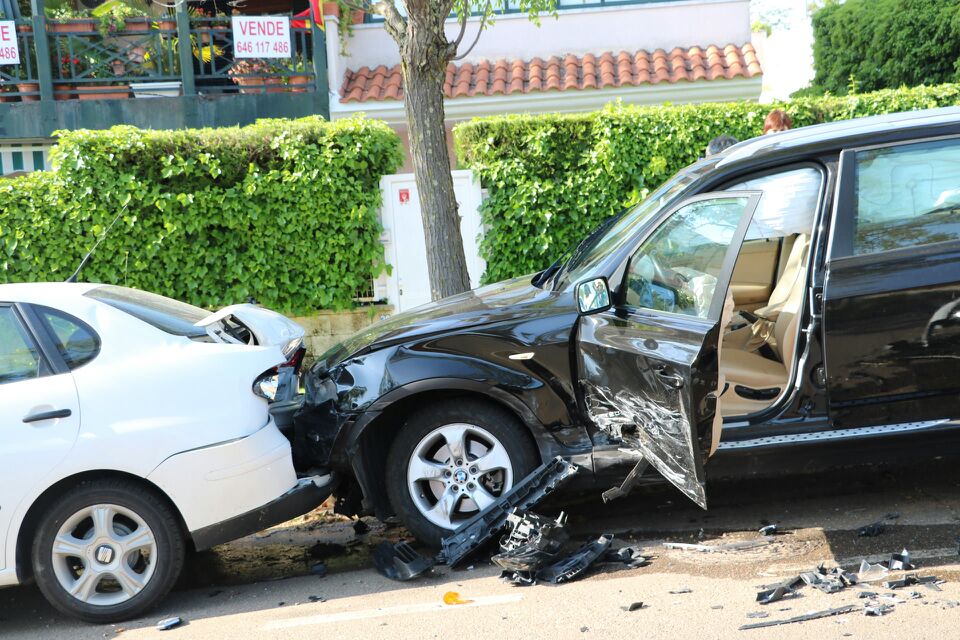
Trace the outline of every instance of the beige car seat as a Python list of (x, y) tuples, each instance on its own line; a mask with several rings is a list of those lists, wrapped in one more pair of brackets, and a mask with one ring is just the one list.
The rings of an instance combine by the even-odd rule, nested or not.
[[(719, 446), (721, 435), (723, 418), (726, 408), (724, 404), (728, 395), (733, 393), (729, 390), (725, 395), (724, 390), (727, 384), (723, 369), (723, 349), (724, 343), (722, 329), (718, 343), (717, 352), (718, 363), (720, 363), (720, 369), (718, 373), (717, 400), (713, 424), (711, 445), (709, 456), (713, 455)], [(731, 286), (728, 286), (719, 324), (721, 328), (726, 327), (733, 315), (735, 304)]]
[(799, 265), (792, 279), (792, 288), (776, 309), (776, 318), (773, 325), (771, 348), (780, 361), (769, 359), (754, 351), (736, 348), (735, 343), (725, 339), (723, 355), (720, 361), (720, 369), (730, 386), (723, 399), (724, 415), (743, 415), (768, 407), (774, 398), (760, 400), (745, 398), (736, 393), (736, 386), (746, 387), (754, 390), (784, 390), (789, 380), (789, 374), (794, 358), (806, 283), (806, 260), (808, 244), (805, 237), (801, 236), (795, 243), (789, 260)]
[[(798, 287), (802, 289), (806, 273), (806, 261), (809, 245), (809, 237), (805, 234), (798, 234), (785, 240), (790, 246), (788, 257), (781, 274), (765, 306), (755, 310), (754, 314), (771, 322), (776, 322), (779, 314), (791, 295)], [(746, 322), (746, 325), (726, 333), (724, 340), (726, 347), (751, 351), (759, 349), (765, 341), (762, 337), (755, 337), (755, 332), (749, 322), (735, 315), (733, 324)]]

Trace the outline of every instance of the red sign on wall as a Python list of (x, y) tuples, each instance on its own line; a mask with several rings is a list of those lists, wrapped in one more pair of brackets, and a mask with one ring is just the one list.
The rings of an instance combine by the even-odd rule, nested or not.
[(410, 189), (399, 189), (399, 204), (408, 204), (410, 201)]

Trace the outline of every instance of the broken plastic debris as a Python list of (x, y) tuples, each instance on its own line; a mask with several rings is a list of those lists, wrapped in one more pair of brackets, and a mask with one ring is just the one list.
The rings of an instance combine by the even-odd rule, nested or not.
[(881, 617), (894, 609), (893, 605), (886, 604), (872, 603), (869, 602), (864, 604), (864, 614), (867, 616), (872, 616)]
[(326, 602), (326, 598), (322, 596), (313, 595), (309, 595), (308, 597), (308, 601), (314, 603), (319, 602), (321, 603)]
[(886, 567), (878, 564), (872, 565), (865, 560), (862, 560), (857, 575), (859, 582), (872, 582), (880, 580), (888, 576), (888, 571)]
[(751, 549), (770, 544), (770, 540), (749, 540), (716, 545), (710, 545), (686, 543), (668, 542), (664, 542), (663, 546), (669, 549), (686, 550), (707, 553), (720, 553), (728, 551), (738, 551)]
[(502, 530), (507, 520), (508, 515), (514, 512), (524, 512), (533, 507), (564, 484), (579, 471), (579, 467), (558, 456), (537, 468), (503, 495), (469, 520), (459, 526), (456, 531), (442, 540), (441, 560), (450, 566), (455, 566), (469, 555), (484, 545)]
[(901, 553), (892, 553), (889, 560), (886, 563), (886, 567), (890, 570), (894, 571), (901, 570), (911, 570), (916, 568), (911, 562), (909, 550), (903, 549)]
[(518, 515), (515, 511), (507, 516), (508, 531), (501, 539), (500, 546), (501, 552), (490, 558), (495, 564), (508, 571), (535, 572), (542, 566), (556, 559), (569, 538), (565, 525), (565, 517), (563, 513), (555, 520), (532, 513)]
[(614, 537), (608, 533), (600, 536), (595, 540), (587, 543), (573, 554), (539, 570), (536, 574), (536, 578), (555, 584), (560, 584), (571, 581), (579, 577), (608, 550)]
[(941, 590), (937, 584), (940, 580), (935, 576), (926, 576), (920, 577), (916, 574), (908, 574), (901, 579), (883, 582), (884, 587), (892, 589), (897, 589), (909, 586), (920, 585), (926, 585), (934, 588), (933, 590), (939, 591)]
[(633, 612), (640, 609), (644, 608), (644, 602), (634, 602), (629, 605), (621, 607), (622, 610), (629, 612)]
[(648, 562), (648, 558), (642, 555), (640, 549), (636, 547), (620, 547), (622, 548), (608, 550), (604, 556), (600, 559), (600, 562), (609, 563), (622, 563), (626, 565), (630, 568), (636, 568), (645, 566)]
[(764, 621), (740, 626), (739, 630), (745, 630), (769, 627), (801, 622), (849, 613), (858, 609), (854, 604), (842, 607), (813, 612), (785, 619)]
[(688, 587), (682, 587), (675, 590), (671, 590), (667, 593), (675, 595), (692, 593), (692, 589)]
[(649, 465), (648, 461), (641, 457), (640, 459), (628, 474), (620, 486), (610, 488), (602, 493), (602, 499), (605, 504), (615, 499), (628, 495), (639, 482), (642, 475)]
[(319, 577), (323, 577), (327, 575), (327, 568), (324, 562), (317, 562), (311, 566), (310, 570), (312, 574)]
[(450, 591), (443, 594), (443, 602), (448, 605), (460, 605), (472, 603), (474, 601), (467, 599), (463, 599), (458, 592)]
[(775, 535), (778, 531), (778, 526), (775, 524), (768, 524), (768, 525), (761, 527), (758, 531), (759, 534), (764, 536)]
[(760, 619), (769, 617), (769, 613), (765, 612), (751, 612), (746, 614), (746, 618), (756, 619)]
[(434, 566), (435, 562), (432, 558), (426, 558), (421, 555), (407, 543), (402, 541), (395, 544), (384, 541), (377, 545), (373, 553), (373, 563), (378, 572), (392, 580), (403, 581), (409, 581), (423, 574)]
[(156, 628), (157, 630), (162, 631), (169, 630), (181, 625), (183, 621), (181, 617), (172, 617), (160, 621), (157, 623)]

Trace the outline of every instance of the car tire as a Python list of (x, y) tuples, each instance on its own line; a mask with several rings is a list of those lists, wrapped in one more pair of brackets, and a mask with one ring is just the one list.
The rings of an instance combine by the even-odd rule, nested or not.
[(160, 495), (141, 484), (119, 479), (107, 479), (81, 483), (58, 498), (42, 516), (32, 545), (31, 558), (35, 579), (43, 595), (58, 611), (91, 623), (113, 623), (137, 617), (151, 608), (170, 591), (180, 575), (185, 557), (185, 538), (178, 516)]
[[(492, 404), (480, 401), (459, 399), (444, 402), (415, 412), (404, 423), (389, 452), (385, 477), (388, 496), (398, 517), (418, 540), (433, 547), (440, 547), (441, 540), (460, 524), (522, 479), (540, 464), (539, 453), (524, 426), (511, 412)], [(441, 500), (452, 495), (455, 513), (448, 523), (438, 512)], [(446, 443), (446, 437), (465, 443), (467, 452), (463, 460), (455, 460), (456, 444), (452, 450)], [(428, 474), (438, 473), (435, 480), (415, 480), (425, 459), (431, 465)], [(487, 464), (496, 470), (485, 473), (479, 464)], [(467, 435), (463, 439), (458, 435), (461, 431)], [(477, 467), (469, 464), (475, 461), (479, 463)]]

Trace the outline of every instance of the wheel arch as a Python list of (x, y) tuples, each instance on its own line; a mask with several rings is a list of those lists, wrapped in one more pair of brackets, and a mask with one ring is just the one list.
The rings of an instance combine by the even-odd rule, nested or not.
[(508, 411), (524, 426), (523, 432), (537, 451), (541, 461), (555, 456), (559, 447), (530, 409), (517, 398), (502, 390), (473, 380), (449, 379), (434, 379), (398, 388), (382, 398), (354, 424), (348, 448), (355, 477), (364, 496), (364, 508), (369, 509), (380, 519), (394, 515), (386, 490), (385, 472), (387, 456), (403, 423), (409, 415), (427, 403), (462, 398), (474, 399)]
[(64, 492), (84, 482), (111, 479), (123, 480), (142, 486), (164, 502), (176, 516), (184, 539), (190, 544), (190, 537), (182, 515), (176, 505), (163, 490), (145, 478), (126, 472), (115, 470), (88, 470), (63, 478), (52, 485), (35, 498), (20, 524), (17, 534), (15, 553), (16, 570), (18, 581), (22, 583), (32, 580), (33, 569), (30, 560), (30, 548), (41, 518), (46, 509)]

